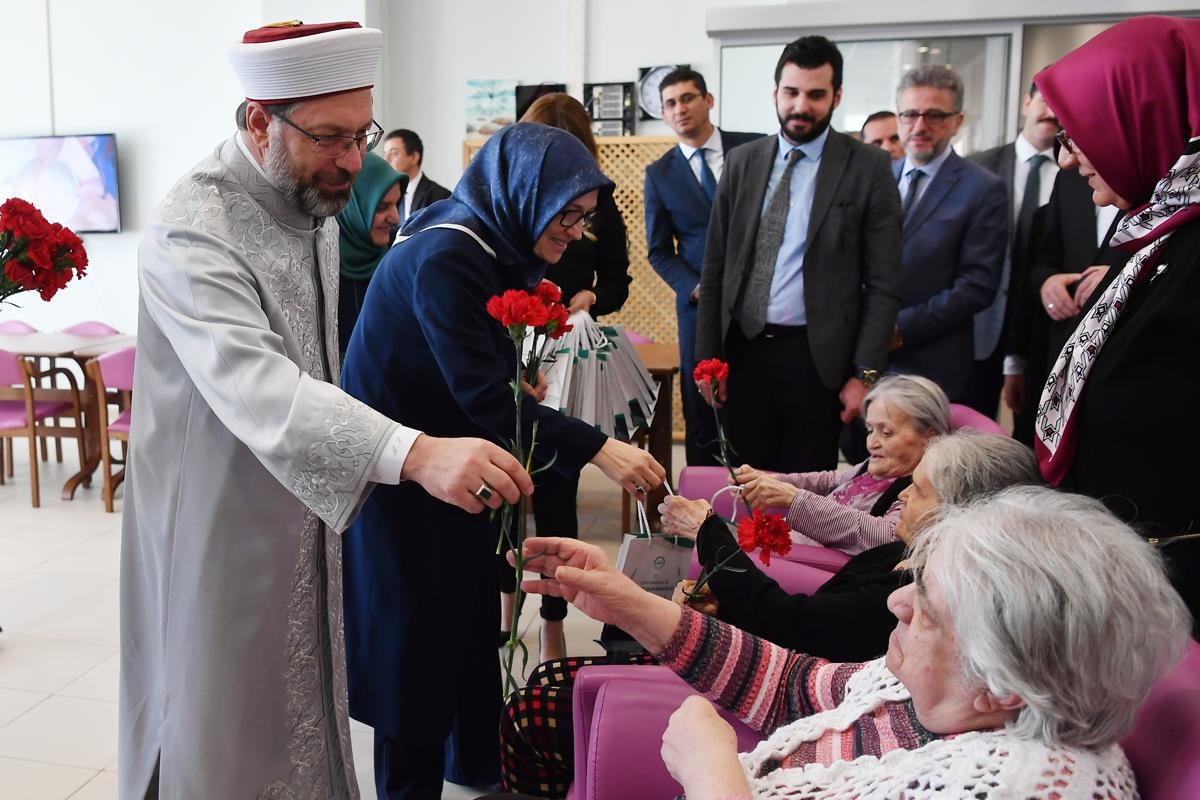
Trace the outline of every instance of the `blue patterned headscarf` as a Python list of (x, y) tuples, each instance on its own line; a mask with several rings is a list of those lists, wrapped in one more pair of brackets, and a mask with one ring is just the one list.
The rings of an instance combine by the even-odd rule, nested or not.
[(538, 237), (571, 201), (595, 189), (603, 196), (611, 194), (615, 185), (600, 170), (594, 157), (578, 139), (562, 130), (535, 123), (515, 123), (492, 136), (467, 167), (451, 197), (421, 210), (406, 222), (402, 231), (409, 236), (438, 223), (456, 223), (475, 230), (496, 252), (500, 265), (520, 272), (524, 283), (531, 287), (541, 279), (546, 265), (532, 252)]

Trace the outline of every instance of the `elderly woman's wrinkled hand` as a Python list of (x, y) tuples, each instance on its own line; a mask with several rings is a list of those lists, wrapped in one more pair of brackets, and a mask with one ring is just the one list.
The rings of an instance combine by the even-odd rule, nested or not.
[(747, 464), (743, 464), (734, 468), (732, 482), (740, 486), (764, 476), (772, 476), (773, 474), (759, 470)]
[(662, 530), (664, 534), (684, 537), (694, 541), (702, 524), (713, 512), (712, 506), (705, 500), (690, 500), (674, 494), (665, 498), (658, 508), (661, 518)]
[(758, 476), (742, 484), (742, 494), (752, 509), (758, 510), (770, 508), (784, 508), (789, 507), (800, 490), (795, 486), (760, 472)]
[(687, 796), (692, 796), (705, 784), (716, 790), (709, 796), (724, 797), (748, 790), (737, 756), (737, 737), (731, 725), (719, 715), (710, 701), (698, 695), (687, 697), (673, 714), (663, 735), (661, 753), (665, 765), (670, 773), (684, 788)]
[(703, 586), (698, 594), (694, 592), (696, 581), (686, 579), (679, 582), (673, 592), (672, 601), (682, 606), (686, 605), (699, 612), (709, 616), (717, 616), (719, 605), (717, 599), (708, 585)]
[[(602, 550), (594, 545), (572, 539), (552, 537), (532, 537), (526, 539), (523, 546), (526, 570), (553, 577), (522, 581), (523, 590), (533, 593), (562, 597), (595, 620), (622, 626), (626, 615), (645, 592), (611, 564)], [(514, 553), (509, 552), (506, 557), (511, 565), (515, 562)]]

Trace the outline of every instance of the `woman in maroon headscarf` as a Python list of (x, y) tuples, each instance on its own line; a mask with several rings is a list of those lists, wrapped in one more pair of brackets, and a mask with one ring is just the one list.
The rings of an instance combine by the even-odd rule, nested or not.
[(1200, 609), (1200, 541), (1175, 537), (1200, 529), (1200, 495), (1195, 458), (1200, 454), (1200, 427), (1185, 409), (1200, 396), (1200, 164), (1200, 21), (1151, 16), (1130, 19), (1100, 34), (1036, 76), (1037, 87), (1061, 123), (1059, 164), (1064, 168), (1077, 167), (1092, 187), (1094, 203), (1128, 210), (1110, 244), (1128, 252), (1129, 260), (1095, 299), (1061, 353), (1043, 391), (1037, 417), (1038, 453), (1043, 474), (1050, 483), (1098, 497), (1148, 537), (1163, 540), (1163, 553), (1173, 565), (1173, 579), (1196, 618)]

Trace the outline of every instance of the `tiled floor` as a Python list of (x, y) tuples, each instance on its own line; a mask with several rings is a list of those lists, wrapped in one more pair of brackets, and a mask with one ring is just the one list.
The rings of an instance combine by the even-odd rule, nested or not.
[[(7, 800), (111, 800), (116, 797), (119, 549), (120, 545), (120, 494), (115, 515), (104, 513), (98, 487), (78, 491), (75, 501), (63, 502), (58, 495), (75, 459), (66, 454), (64, 464), (44, 464), (41, 480), (43, 507), (30, 508), (28, 464), (18, 451), (14, 478), (0, 488), (0, 687), (0, 798)], [(580, 522), (584, 538), (600, 544), (614, 555), (620, 540), (619, 493), (596, 469), (588, 467), (581, 481)], [(374, 798), (371, 763), (371, 729), (352, 722), (356, 767), (364, 799)], [(595, 653), (599, 625), (572, 609), (565, 624), (571, 654)], [(524, 639), (531, 650), (531, 668), (537, 655), (536, 597), (524, 613)], [(446, 784), (445, 800), (476, 797), (479, 790)], [(676, 464), (683, 462), (681, 448), (676, 447)]]

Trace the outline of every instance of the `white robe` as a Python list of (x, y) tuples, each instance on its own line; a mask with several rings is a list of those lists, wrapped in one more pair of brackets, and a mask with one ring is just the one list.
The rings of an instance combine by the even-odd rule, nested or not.
[(120, 798), (143, 798), (159, 761), (159, 796), (165, 799), (356, 798), (345, 689), (340, 536), (365, 498), (373, 466), (397, 425), (329, 383), (337, 380), (338, 228), (332, 217), (319, 222), (289, 206), (231, 139), (177, 183), (154, 214), (139, 252), (140, 305), (133, 410), (122, 546), (121, 607)]

